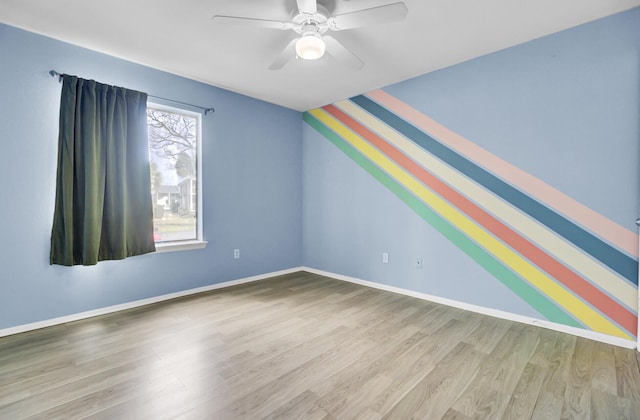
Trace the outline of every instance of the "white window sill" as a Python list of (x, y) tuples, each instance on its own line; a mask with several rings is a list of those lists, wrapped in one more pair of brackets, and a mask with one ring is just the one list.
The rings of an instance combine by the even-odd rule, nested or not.
[(156, 253), (174, 252), (201, 249), (205, 248), (209, 242), (198, 240), (194, 240), (192, 241), (183, 241), (177, 242), (156, 244)]

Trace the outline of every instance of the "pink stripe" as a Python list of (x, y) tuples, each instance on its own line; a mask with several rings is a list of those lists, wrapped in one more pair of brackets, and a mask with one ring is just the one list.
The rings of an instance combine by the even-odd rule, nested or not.
[(638, 235), (601, 215), (542, 181), (481, 148), (477, 145), (445, 127), (405, 103), (381, 90), (376, 90), (366, 95), (450, 147), (483, 166), (533, 197), (567, 216), (571, 219), (634, 257), (638, 257)]

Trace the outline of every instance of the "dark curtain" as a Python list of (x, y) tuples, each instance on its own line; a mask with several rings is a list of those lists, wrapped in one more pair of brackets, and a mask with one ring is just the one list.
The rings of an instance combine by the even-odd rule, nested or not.
[(156, 251), (153, 236), (153, 224), (146, 114), (147, 94), (63, 74), (60, 117), (56, 201), (51, 243), (50, 263), (64, 265), (93, 265), (102, 260), (115, 260)]

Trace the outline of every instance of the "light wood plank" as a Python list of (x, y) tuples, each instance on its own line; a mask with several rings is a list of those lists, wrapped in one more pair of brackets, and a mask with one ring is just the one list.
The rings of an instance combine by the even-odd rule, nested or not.
[(483, 360), (486, 356), (476, 350), (471, 346), (465, 343), (460, 343), (422, 380), (401, 399), (383, 418), (394, 419), (414, 419), (439, 418), (444, 415), (477, 373)]
[(505, 410), (503, 417), (506, 419), (511, 419), (515, 420), (529, 418), (532, 416), (545, 374), (545, 368), (533, 363), (534, 356), (526, 366), (520, 378)]
[(195, 419), (209, 418), (342, 419), (417, 418), (421, 419), (522, 418), (544, 419), (575, 418), (640, 418), (640, 373), (637, 351), (623, 349), (527, 325), (519, 324), (307, 273), (294, 273), (17, 335), (0, 338), (0, 418)]
[(594, 343), (593, 372), (593, 377), (591, 386), (592, 390), (598, 390), (606, 392), (614, 396), (617, 396), (617, 383), (614, 351), (612, 347), (603, 343)]
[(617, 383), (618, 396), (624, 398), (637, 401), (640, 400), (640, 376), (638, 375), (639, 367), (637, 356), (635, 351), (621, 348), (614, 348), (615, 363)]

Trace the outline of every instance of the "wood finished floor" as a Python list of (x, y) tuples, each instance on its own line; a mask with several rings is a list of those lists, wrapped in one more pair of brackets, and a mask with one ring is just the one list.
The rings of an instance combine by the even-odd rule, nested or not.
[(305, 273), (297, 273), (17, 335), (0, 338), (0, 419), (43, 418), (161, 419), (166, 418), (203, 419), (281, 418), (328, 419), (469, 419), (557, 419), (561, 418), (640, 419), (640, 376), (636, 352), (540, 328), (487, 317), (407, 297)]

